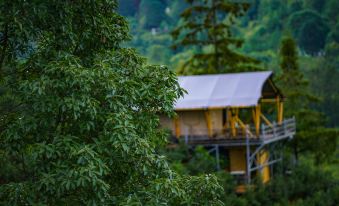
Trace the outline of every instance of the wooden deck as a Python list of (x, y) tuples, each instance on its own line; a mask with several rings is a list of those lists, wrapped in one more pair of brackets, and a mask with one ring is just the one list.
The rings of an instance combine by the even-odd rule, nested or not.
[(207, 135), (184, 135), (185, 143), (189, 145), (201, 145), (210, 146), (217, 145), (226, 147), (243, 146), (248, 144), (251, 145), (258, 145), (267, 144), (284, 139), (293, 138), (296, 130), (296, 124), (294, 118), (286, 119), (280, 124), (274, 123), (271, 125), (261, 125), (260, 134), (255, 136), (255, 130), (252, 126), (246, 129), (238, 128), (235, 131), (236, 135), (233, 137), (231, 129), (215, 130), (209, 136), (207, 131), (204, 132), (200, 131), (200, 133), (204, 133)]

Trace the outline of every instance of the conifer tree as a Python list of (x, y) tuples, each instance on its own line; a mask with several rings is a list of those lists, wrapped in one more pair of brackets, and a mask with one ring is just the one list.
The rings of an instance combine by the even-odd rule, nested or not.
[(288, 37), (282, 40), (280, 52), (281, 57), (281, 61), (280, 65), (282, 73), (278, 79), (278, 83), (286, 98), (285, 109), (285, 116), (295, 116), (297, 123), (297, 133), (291, 144), (297, 161), (300, 152), (310, 152), (315, 158), (316, 163), (319, 164), (330, 157), (336, 151), (336, 138), (337, 132), (334, 130), (325, 128), (326, 118), (323, 114), (312, 109), (312, 104), (319, 102), (319, 98), (310, 92), (309, 84), (299, 69), (298, 60), (298, 54), (296, 44), (293, 38)]
[(233, 25), (235, 24), (238, 17), (242, 16), (249, 7), (249, 4), (245, 3), (236, 3), (226, 0), (186, 0), (189, 4), (188, 8), (181, 14), (182, 22), (176, 29), (172, 31), (172, 36), (175, 41), (173, 48), (188, 47), (195, 50), (194, 54), (184, 65), (181, 69), (180, 73), (187, 74), (212, 73), (217, 73), (241, 71), (259, 69), (251, 65), (258, 62), (255, 59), (248, 57), (237, 52), (236, 49), (241, 47), (243, 41), (234, 37), (232, 34)]

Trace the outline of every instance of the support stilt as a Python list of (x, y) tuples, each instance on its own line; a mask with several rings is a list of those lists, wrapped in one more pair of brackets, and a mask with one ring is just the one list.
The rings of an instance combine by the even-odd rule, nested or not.
[(250, 149), (249, 138), (247, 134), (246, 137), (246, 164), (247, 176), (246, 181), (247, 179), (247, 184), (250, 184), (251, 180), (251, 172), (250, 168), (251, 170), (250, 157)]
[(219, 157), (220, 159), (219, 154), (219, 147), (217, 144), (215, 147), (216, 159), (216, 163), (217, 165), (216, 168), (218, 172), (220, 169), (220, 161)]

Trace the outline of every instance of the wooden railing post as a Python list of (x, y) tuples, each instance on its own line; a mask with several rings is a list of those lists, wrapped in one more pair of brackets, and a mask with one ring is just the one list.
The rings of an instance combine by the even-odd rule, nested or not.
[(262, 133), (261, 131), (262, 135), (261, 135), (264, 140), (266, 135), (265, 133), (265, 129), (266, 129), (264, 124), (262, 124), (262, 129), (261, 127)]

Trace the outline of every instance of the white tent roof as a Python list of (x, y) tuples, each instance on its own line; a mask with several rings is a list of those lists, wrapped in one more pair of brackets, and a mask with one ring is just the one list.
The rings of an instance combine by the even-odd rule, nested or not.
[(186, 94), (177, 101), (175, 107), (176, 110), (194, 109), (200, 109), (216, 107), (231, 107), (250, 106), (254, 106), (258, 104), (258, 102), (262, 95), (262, 91), (265, 83), (273, 73), (270, 71), (266, 71), (264, 72), (256, 72), (236, 73), (228, 74), (206, 75), (184, 76), (179, 76), (179, 83), (181, 87), (185, 89), (188, 93)]

